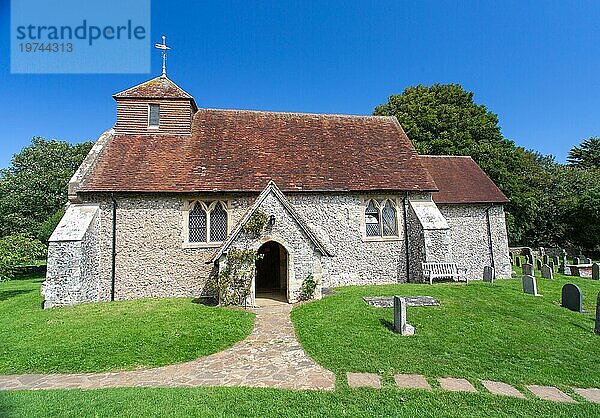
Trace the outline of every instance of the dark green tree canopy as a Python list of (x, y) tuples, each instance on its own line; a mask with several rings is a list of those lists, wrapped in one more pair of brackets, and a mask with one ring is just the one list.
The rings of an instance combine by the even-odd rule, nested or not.
[(532, 233), (540, 202), (537, 197), (539, 189), (545, 187), (548, 180), (538, 161), (541, 157), (516, 145), (511, 141), (504, 138), (498, 125), (498, 117), (484, 106), (474, 102), (472, 92), (467, 92), (458, 84), (436, 84), (432, 86), (419, 85), (406, 88), (402, 94), (390, 96), (388, 102), (377, 107), (374, 112), (375, 115), (396, 116), (419, 153), (428, 154), (470, 155), (508, 197), (512, 201), (507, 207), (507, 223), (511, 242), (524, 242)]
[(24, 234), (38, 239), (42, 241), (46, 241), (59, 219), (64, 206), (67, 201), (67, 186), (68, 182), (89, 151), (93, 143), (87, 142), (72, 145), (67, 142), (34, 137), (32, 144), (13, 156), (10, 167), (0, 170), (0, 236), (5, 236), (13, 234)]
[(581, 168), (593, 168), (600, 169), (600, 137), (592, 137), (585, 140), (578, 146), (574, 146), (569, 152), (567, 160), (570, 165)]

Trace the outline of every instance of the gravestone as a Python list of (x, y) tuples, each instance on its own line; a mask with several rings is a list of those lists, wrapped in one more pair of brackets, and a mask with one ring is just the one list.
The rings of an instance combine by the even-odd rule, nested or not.
[(542, 278), (551, 279), (553, 279), (553, 271), (551, 267), (550, 269), (550, 266), (546, 264), (544, 264), (540, 270), (541, 270), (541, 274)]
[(509, 252), (509, 257), (512, 265), (513, 264), (514, 264), (515, 255), (511, 252)]
[(595, 280), (600, 280), (600, 266), (598, 263), (594, 263), (592, 266), (592, 279)]
[(591, 264), (592, 262), (593, 261), (589, 258), (585, 257), (583, 263), (584, 264)]
[(574, 265), (578, 265), (579, 263), (579, 257), (575, 257), (573, 258), (573, 262), (572, 264)]
[(539, 270), (541, 270), (543, 264), (541, 260), (539, 259), (537, 259), (536, 262), (536, 268)]
[(537, 293), (537, 285), (535, 277), (528, 275), (524, 275), (522, 278), (522, 282), (523, 292), (529, 294), (536, 296), (542, 296)]
[(406, 304), (406, 300), (399, 296), (394, 296), (394, 328), (396, 332), (402, 335), (414, 335), (414, 327), (407, 323)]
[(534, 270), (533, 265), (529, 263), (526, 263), (522, 265), (522, 273), (525, 275), (533, 276), (534, 274)]
[(565, 284), (562, 288), (561, 306), (576, 312), (583, 312), (582, 307), (582, 294), (580, 289), (577, 285), (568, 283), (570, 284)]
[(548, 265), (553, 272), (555, 271), (555, 265), (554, 261), (550, 260), (548, 264)]
[(548, 264), (549, 262), (549, 256), (547, 255), (543, 255), (543, 264)]
[(483, 279), (484, 282), (487, 282), (493, 284), (495, 276), (495, 270), (493, 267), (489, 266), (484, 266)]
[(520, 256), (516, 256), (515, 261), (515, 266), (520, 267), (521, 267), (521, 258)]
[(552, 260), (557, 267), (560, 263), (560, 258), (557, 256), (552, 256)]
[(529, 254), (527, 254), (526, 257), (528, 263), (533, 265), (534, 261), (534, 259), (533, 255)]
[(600, 293), (599, 293), (597, 298), (596, 317), (595, 332), (598, 334), (600, 334)]

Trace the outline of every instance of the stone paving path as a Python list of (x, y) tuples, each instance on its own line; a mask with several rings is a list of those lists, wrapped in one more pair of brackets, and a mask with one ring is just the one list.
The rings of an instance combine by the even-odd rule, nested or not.
[[(576, 403), (577, 401), (556, 387), (548, 386), (527, 385), (526, 387), (532, 394), (540, 399), (544, 400), (567, 403)], [(403, 389), (417, 389), (432, 390), (425, 376), (416, 374), (397, 374), (393, 376), (397, 387)], [(381, 388), (381, 376), (371, 373), (347, 373), (347, 378), (348, 384), (351, 388), (362, 387)], [(477, 393), (479, 392), (472, 383), (465, 379), (448, 377), (436, 379), (442, 390), (456, 392), (466, 392)], [(527, 399), (521, 392), (514, 387), (506, 383), (486, 380), (480, 380), (481, 384), (492, 394), (500, 396), (507, 396), (524, 399)], [(572, 388), (572, 390), (586, 400), (593, 403), (600, 403), (600, 389), (592, 388)]]
[(335, 390), (335, 375), (317, 364), (305, 353), (297, 340), (290, 318), (292, 304), (280, 303), (254, 309), (257, 315), (254, 329), (250, 336), (227, 350), (189, 362), (156, 368), (131, 371), (87, 374), (13, 375), (0, 375), (0, 390), (79, 388), (86, 389), (141, 386), (146, 387), (234, 386)]

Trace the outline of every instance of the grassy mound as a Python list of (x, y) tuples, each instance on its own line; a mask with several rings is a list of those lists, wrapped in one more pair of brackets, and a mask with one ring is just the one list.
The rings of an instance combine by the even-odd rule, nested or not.
[(41, 309), (42, 298), (39, 289), (43, 278), (38, 277), (24, 280), (15, 280), (0, 284), (0, 374), (64, 372), (88, 372), (153, 367), (191, 360), (217, 352), (229, 347), (249, 334), (253, 326), (254, 315), (244, 311), (199, 305), (189, 298), (147, 299), (121, 302), (84, 304), (71, 307), (45, 310)]
[[(419, 373), (431, 377), (451, 376), (478, 379), (498, 380), (517, 385), (530, 384), (574, 385), (582, 387), (600, 387), (600, 335), (594, 334), (595, 305), (600, 283), (587, 279), (558, 275), (553, 281), (538, 278), (538, 291), (544, 297), (536, 297), (522, 293), (521, 279), (498, 280), (493, 287), (481, 282), (472, 282), (468, 285), (451, 283), (430, 285), (408, 284), (337, 288), (337, 293), (322, 300), (300, 306), (292, 312), (292, 320), (301, 343), (310, 355), (323, 366), (332, 370), (340, 377), (348, 371), (379, 372), (391, 378), (392, 373)], [(393, 308), (375, 308), (363, 303), (362, 296), (395, 295), (430, 295), (440, 299), (440, 307), (408, 307), (408, 322), (415, 326), (416, 334), (410, 337), (403, 337), (390, 331), (385, 325), (393, 322)], [(586, 314), (575, 313), (560, 307), (561, 288), (566, 282), (578, 284), (583, 291)]]

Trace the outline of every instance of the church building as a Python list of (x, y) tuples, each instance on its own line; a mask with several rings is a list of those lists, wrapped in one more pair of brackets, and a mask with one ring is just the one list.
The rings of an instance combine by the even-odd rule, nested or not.
[[(116, 125), (101, 135), (69, 183), (69, 203), (64, 216), (49, 240), (47, 277), (42, 287), (45, 308), (87, 302), (154, 297), (205, 296), (207, 279), (221, 269), (231, 249), (254, 249), (261, 255), (252, 283), (251, 299), (262, 292), (276, 293), (291, 303), (298, 300), (301, 284), (310, 275), (317, 281), (317, 298), (323, 289), (334, 286), (423, 282), (422, 262), (456, 263), (472, 279), (482, 278), (484, 266), (494, 266), (496, 277), (511, 277), (503, 204), (509, 201), (469, 156), (419, 156), (395, 117), (295, 113), (199, 108), (193, 97), (164, 75), (114, 95), (116, 106)], [(257, 234), (244, 226), (259, 212), (267, 221)]]

